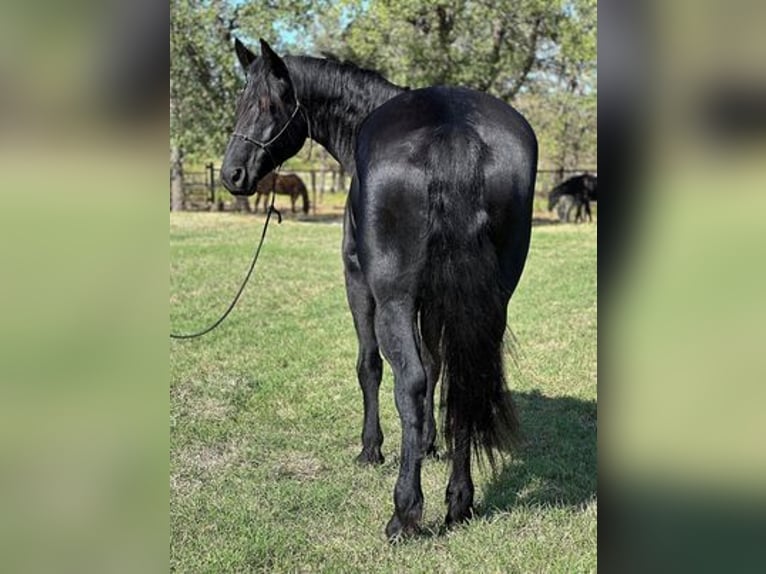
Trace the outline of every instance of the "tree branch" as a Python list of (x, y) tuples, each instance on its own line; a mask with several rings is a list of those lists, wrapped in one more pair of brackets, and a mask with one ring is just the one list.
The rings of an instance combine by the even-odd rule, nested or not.
[(520, 72), (512, 83), (510, 87), (505, 90), (500, 91), (501, 97), (507, 101), (513, 100), (526, 81), (529, 74), (537, 61), (537, 47), (542, 25), (542, 16), (536, 16), (532, 32), (530, 36), (527, 53), (522, 66)]
[(488, 62), (490, 70), (485, 79), (478, 84), (477, 88), (482, 91), (488, 91), (497, 79), (500, 73), (501, 69), (499, 65), (501, 47), (506, 37), (506, 29), (503, 25), (500, 20), (494, 20), (492, 24), (492, 48), (488, 58)]

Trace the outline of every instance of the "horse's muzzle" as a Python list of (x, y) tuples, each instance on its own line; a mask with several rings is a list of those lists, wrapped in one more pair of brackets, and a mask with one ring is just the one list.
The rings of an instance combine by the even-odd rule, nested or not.
[(221, 180), (225, 188), (231, 193), (236, 196), (250, 196), (254, 194), (256, 187), (256, 183), (245, 166), (230, 166), (224, 165), (221, 170)]

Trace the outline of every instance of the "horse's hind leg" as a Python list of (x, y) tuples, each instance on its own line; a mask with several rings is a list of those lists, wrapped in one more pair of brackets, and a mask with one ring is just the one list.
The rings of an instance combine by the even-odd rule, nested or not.
[(473, 509), (474, 486), (471, 474), (471, 444), (469, 431), (466, 427), (455, 431), (452, 459), (452, 468), (446, 492), (445, 499), (448, 509), (444, 522), (447, 526), (464, 521), (472, 516)]
[(437, 452), (435, 447), (436, 431), (436, 424), (434, 414), (434, 398), (435, 388), (441, 368), (440, 344), (442, 323), (435, 310), (425, 305), (421, 312), (421, 359), (426, 373), (427, 383), (424, 405), (424, 418), (422, 448), (424, 456), (436, 456)]
[(296, 205), (297, 195), (295, 194), (291, 194), (291, 209), (292, 213), (296, 213)]
[(423, 499), (421, 484), (422, 440), (424, 413), (424, 402), (427, 384), (427, 377), (422, 365), (416, 342), (416, 320), (413, 300), (408, 297), (395, 296), (387, 299), (377, 307), (375, 318), (376, 331), (382, 352), (392, 367), (395, 383), (395, 401), (402, 425), (402, 441), (399, 473), (394, 493), (395, 511), (386, 528), (388, 539), (394, 539), (401, 534), (413, 533), (422, 515)]

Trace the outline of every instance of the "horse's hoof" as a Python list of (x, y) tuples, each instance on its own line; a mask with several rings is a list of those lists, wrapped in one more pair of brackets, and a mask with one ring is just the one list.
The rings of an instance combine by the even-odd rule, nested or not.
[(472, 506), (466, 506), (451, 508), (449, 509), (445, 518), (444, 523), (444, 528), (450, 528), (455, 525), (467, 522), (474, 517), (474, 510)]
[(423, 459), (431, 459), (437, 461), (441, 460), (442, 457), (434, 445), (432, 445), (423, 451)]
[(445, 499), (448, 510), (444, 522), (446, 527), (450, 527), (455, 524), (466, 522), (474, 516), (473, 500), (474, 496), (474, 491), (473, 486), (470, 482), (460, 481), (454, 484), (450, 484), (447, 489)]
[(355, 460), (358, 464), (363, 465), (379, 465), (384, 463), (384, 458), (379, 449), (367, 450), (363, 449), (361, 453), (357, 456)]
[(418, 530), (416, 523), (411, 523), (403, 526), (396, 514), (395, 513), (388, 523), (385, 530), (387, 539), (390, 544), (396, 544), (405, 540), (416, 534)]

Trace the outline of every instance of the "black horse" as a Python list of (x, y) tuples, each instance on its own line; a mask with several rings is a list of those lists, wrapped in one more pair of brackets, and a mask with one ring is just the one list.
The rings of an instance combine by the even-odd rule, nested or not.
[(394, 373), (396, 403), (402, 426), (400, 469), (394, 493), (395, 511), (385, 530), (390, 539), (415, 531), (422, 512), (421, 464), (425, 455), (434, 451), (436, 428), (433, 414), (434, 388), (441, 373), (444, 439), (453, 465), (446, 492), (447, 524), (465, 520), (472, 515), (474, 488), (471, 476), (471, 451), (484, 454), (494, 467), (494, 450), (507, 450), (517, 434), (518, 424), (504, 375), (502, 346), (508, 303), (521, 275), (529, 247), (537, 156), (536, 136), (524, 118), (501, 100), (469, 89), (442, 87), (408, 90), (392, 84), (376, 73), (346, 63), (306, 57), (278, 57), (263, 40), (259, 58), (237, 41), (234, 48), (249, 77), (237, 106), (235, 130), (227, 146), (222, 169), (223, 182), (234, 195), (252, 195), (260, 178), (300, 150), (309, 133), (353, 176), (344, 219), (343, 256), (347, 294), (359, 342), (357, 372), (365, 406), (360, 463), (381, 463), (383, 437), (379, 421), (378, 394), (384, 354)]
[(590, 206), (590, 201), (597, 201), (597, 177), (586, 173), (582, 175), (573, 177), (561, 183), (550, 192), (548, 208), (550, 212), (556, 206), (560, 221), (569, 223), (572, 210), (576, 208), (574, 222), (585, 221), (584, 212), (592, 223), (592, 216)]

